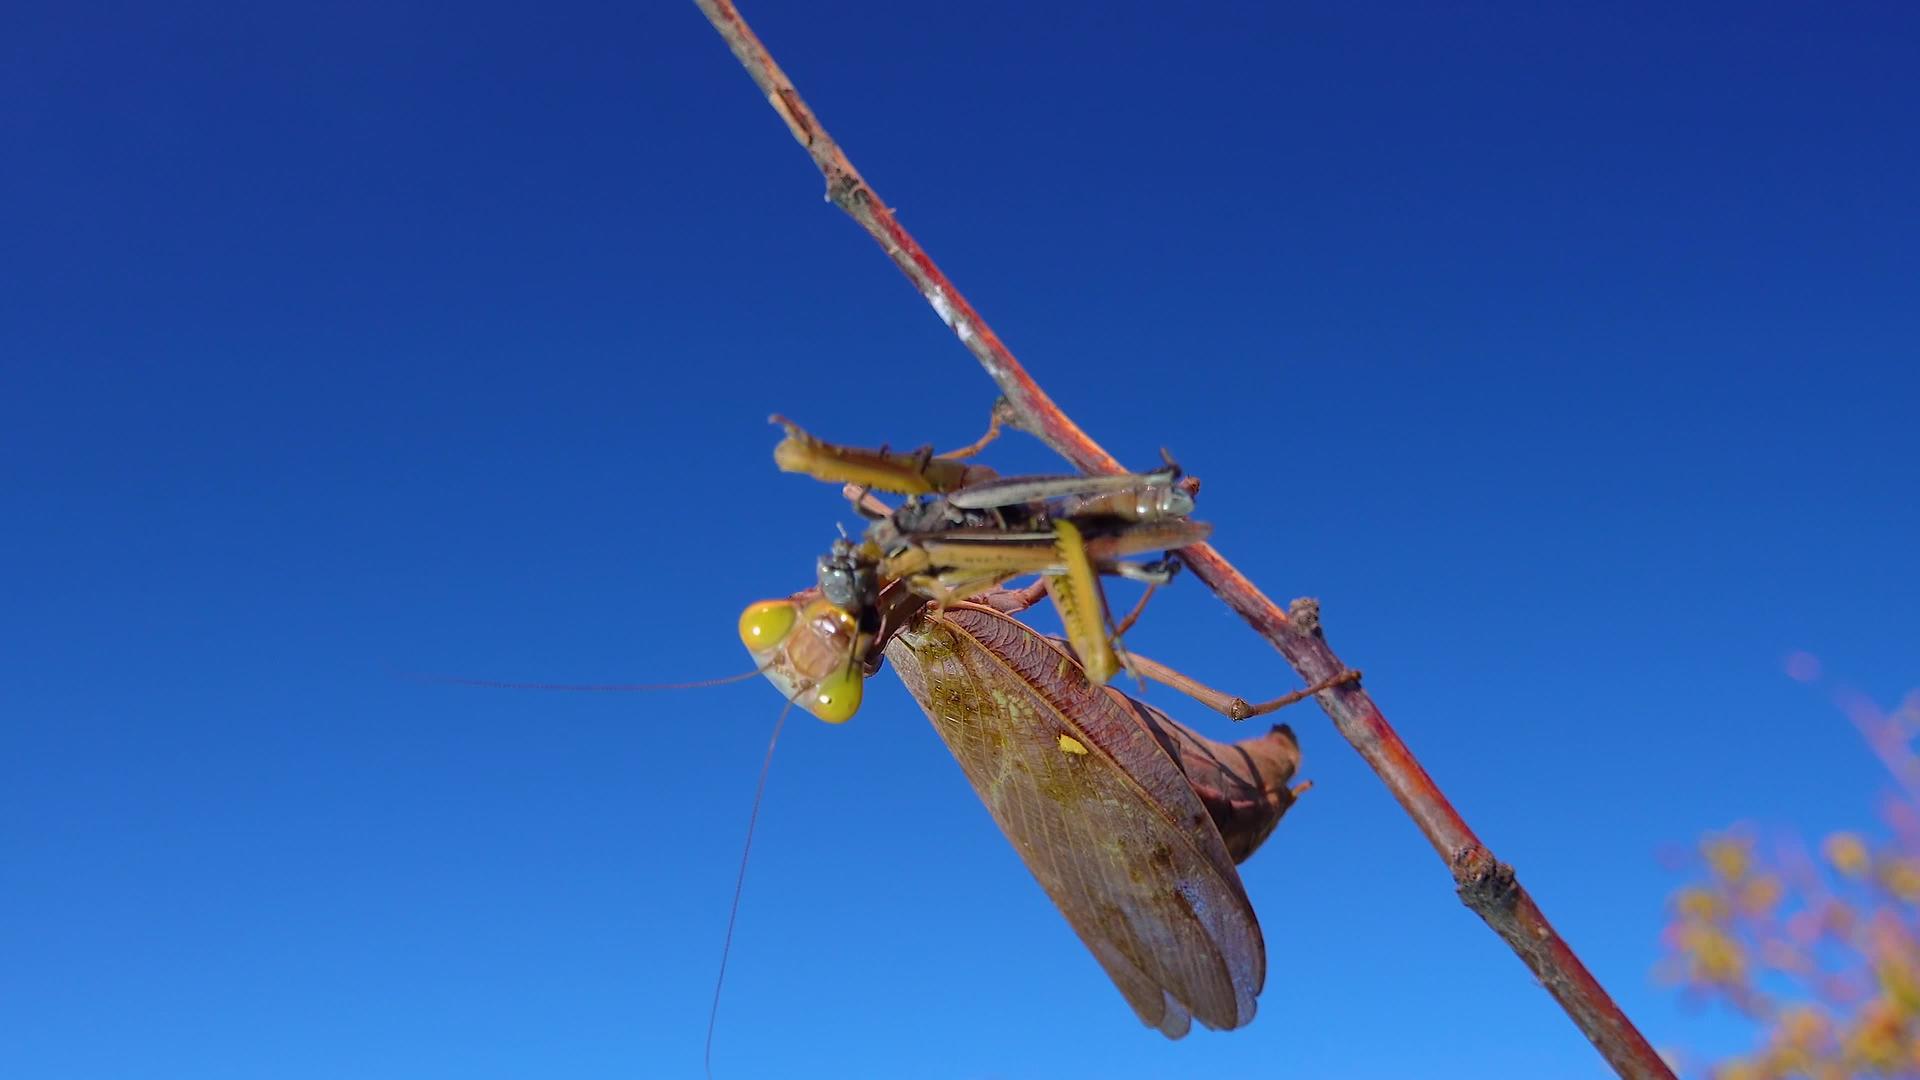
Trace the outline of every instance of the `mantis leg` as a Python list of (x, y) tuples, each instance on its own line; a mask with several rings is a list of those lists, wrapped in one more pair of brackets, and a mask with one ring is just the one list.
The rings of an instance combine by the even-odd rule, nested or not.
[[(1128, 655), (1117, 648), (1118, 641), (1138, 620), (1156, 589), (1171, 578), (1171, 569), (1179, 564), (1171, 562), (1165, 570), (1159, 567), (1139, 567), (1130, 563), (1099, 563), (1094, 566), (1100, 573), (1133, 578), (1147, 583), (1147, 588), (1130, 613), (1106, 635), (1122, 667), (1128, 667)], [(1057, 583), (1050, 587), (1051, 576), (1044, 574), (1033, 583), (1020, 589), (1002, 589), (979, 598), (980, 602), (1008, 614), (1016, 614), (1032, 607), (1059, 587)], [(1144, 673), (1132, 672), (1137, 678)]]
[(775, 463), (785, 471), (803, 473), (828, 482), (848, 483), (895, 494), (922, 494), (954, 490), (993, 476), (992, 471), (935, 456), (930, 446), (903, 453), (886, 448), (868, 449), (830, 443), (812, 436), (787, 419), (776, 415), (771, 420), (786, 427), (787, 435), (775, 449)]
[[(1020, 589), (1000, 589), (980, 598), (984, 604), (1011, 615), (1032, 607), (1044, 596), (1052, 596), (1060, 613), (1070, 644), (1092, 682), (1102, 686), (1121, 665), (1107, 632), (1104, 599), (1099, 589), (1095, 564), (1088, 558), (1077, 528), (1069, 521), (1055, 522), (1059, 541), (1056, 552), (1063, 569), (1044, 572), (1035, 583)], [(940, 605), (984, 592), (1028, 570), (1024, 569), (970, 580), (941, 580), (940, 576), (914, 575), (907, 579), (910, 588)]]
[(1019, 589), (1003, 589), (980, 598), (980, 602), (1006, 614), (1016, 614), (1034, 606), (1047, 596), (1046, 580), (1043, 576), (1030, 585)]
[(1289, 693), (1265, 702), (1251, 703), (1242, 698), (1213, 689), (1159, 662), (1135, 654), (1130, 657), (1131, 665), (1140, 675), (1176, 690), (1236, 721), (1264, 715), (1301, 701), (1334, 687), (1358, 682), (1362, 676), (1358, 670), (1346, 669), (1310, 687)]
[(872, 489), (865, 485), (849, 483), (843, 485), (842, 494), (854, 507), (855, 511), (864, 517), (883, 521), (892, 514), (893, 508), (872, 494)]
[(914, 592), (931, 600), (936, 608), (943, 608), (955, 602), (964, 601), (995, 590), (1016, 573), (1001, 573), (968, 578), (954, 579), (939, 575), (915, 574), (906, 579), (908, 585)]
[(1149, 583), (1134, 607), (1114, 628), (1114, 636), (1118, 638), (1124, 635), (1139, 619), (1159, 586), (1159, 583)]
[(1007, 404), (1002, 397), (995, 405), (991, 413), (989, 426), (985, 433), (976, 441), (964, 447), (937, 455), (940, 459), (953, 460), (961, 460), (975, 456), (1000, 436), (1003, 422), (1003, 407)]

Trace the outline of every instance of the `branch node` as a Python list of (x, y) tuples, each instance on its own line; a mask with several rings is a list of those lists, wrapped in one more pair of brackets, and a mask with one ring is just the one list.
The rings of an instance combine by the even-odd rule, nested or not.
[(1290, 602), (1288, 610), (1289, 618), (1298, 630), (1317, 638), (1323, 637), (1319, 601), (1312, 597), (1300, 597)]
[(1511, 910), (1519, 894), (1517, 878), (1511, 866), (1497, 860), (1483, 847), (1476, 845), (1457, 850), (1450, 861), (1458, 892), (1465, 906), (1483, 915)]
[(864, 186), (858, 175), (835, 171), (828, 179), (828, 199), (846, 212), (857, 216), (856, 205), (867, 201)]

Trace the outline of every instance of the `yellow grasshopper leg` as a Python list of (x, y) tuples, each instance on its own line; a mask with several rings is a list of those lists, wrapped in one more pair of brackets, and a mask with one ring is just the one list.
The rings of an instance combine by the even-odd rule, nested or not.
[(1089, 681), (1095, 685), (1104, 685), (1120, 670), (1121, 662), (1108, 636), (1104, 596), (1099, 584), (1096, 571), (1079, 528), (1068, 519), (1055, 520), (1055, 556), (1062, 570), (1045, 576), (1047, 588), (1059, 612), (1069, 643), (1080, 660)]

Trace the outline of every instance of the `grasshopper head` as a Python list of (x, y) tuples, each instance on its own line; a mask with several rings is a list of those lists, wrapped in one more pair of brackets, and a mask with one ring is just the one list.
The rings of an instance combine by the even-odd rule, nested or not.
[(831, 723), (843, 723), (856, 713), (862, 700), (863, 672), (858, 660), (861, 645), (858, 621), (851, 613), (810, 590), (788, 598), (762, 601), (750, 605), (740, 616), (739, 635), (761, 669), (785, 697), (800, 704), (819, 719)]
[(1155, 512), (1162, 516), (1183, 517), (1190, 515), (1195, 510), (1195, 503), (1191, 493), (1178, 486), (1171, 485), (1149, 489), (1149, 494), (1143, 497), (1144, 510)]
[(820, 557), (817, 562), (818, 591), (821, 597), (842, 609), (869, 610), (878, 596), (877, 555), (843, 538), (835, 541), (829, 553)]

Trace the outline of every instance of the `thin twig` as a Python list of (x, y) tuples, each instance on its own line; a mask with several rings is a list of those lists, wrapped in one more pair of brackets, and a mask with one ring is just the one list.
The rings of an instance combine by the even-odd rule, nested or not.
[[(1459, 896), (1509, 945), (1621, 1077), (1672, 1079), (1674, 1074), (1552, 927), (1506, 863), (1500, 863), (1475, 835), (1360, 686), (1346, 682), (1315, 696), (1337, 728), (1376, 772), (1452, 872)], [(1052, 401), (853, 167), (729, 0), (695, 0), (825, 177), (828, 197), (872, 236), (998, 385), (1017, 424), (1085, 472), (1104, 475), (1127, 470), (1066, 416)], [(1282, 611), (1208, 544), (1182, 549), (1181, 558), (1211, 590), (1277, 648), (1308, 686), (1316, 686), (1348, 669), (1323, 640), (1316, 601), (1295, 601), (1291, 613)]]

